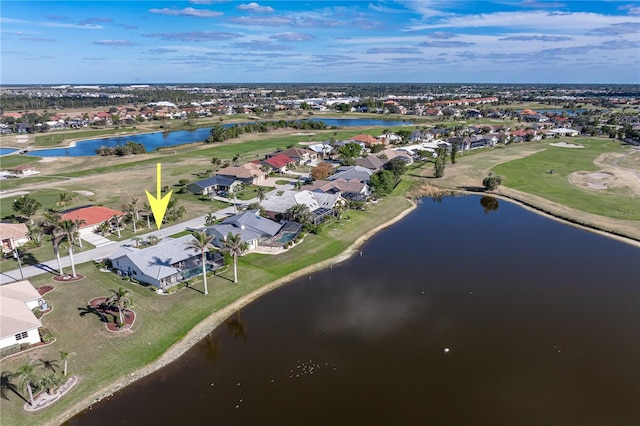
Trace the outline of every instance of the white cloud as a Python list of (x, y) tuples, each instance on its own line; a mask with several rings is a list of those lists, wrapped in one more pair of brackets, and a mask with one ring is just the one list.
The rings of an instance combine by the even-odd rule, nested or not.
[(244, 11), (248, 11), (256, 13), (270, 13), (275, 12), (273, 8), (269, 6), (262, 6), (259, 4), (255, 2), (250, 2), (252, 3), (245, 4), (241, 4), (236, 8)]
[(93, 44), (97, 45), (110, 46), (121, 47), (134, 46), (135, 44), (128, 40), (98, 40), (93, 42)]
[(89, 24), (73, 24), (69, 23), (47, 22), (39, 22), (38, 25), (49, 27), (63, 28), (76, 29), (91, 30), (104, 29), (103, 25)]
[(509, 28), (534, 29), (540, 32), (551, 30), (564, 32), (579, 31), (587, 31), (594, 28), (623, 22), (629, 18), (625, 16), (602, 15), (590, 12), (578, 12), (570, 13), (547, 11), (524, 11), (520, 12), (501, 12), (473, 15), (458, 15), (440, 19), (438, 23), (418, 24), (412, 25), (405, 30), (413, 31), (442, 28)]
[(301, 33), (293, 32), (282, 32), (284, 33), (273, 34), (268, 38), (281, 41), (307, 41), (314, 40), (316, 37), (310, 34)]
[(197, 9), (188, 7), (183, 9), (174, 9), (164, 8), (160, 9), (154, 8), (149, 10), (150, 13), (166, 15), (179, 16), (187, 16), (201, 18), (210, 18), (217, 17), (223, 15), (223, 12), (201, 9)]

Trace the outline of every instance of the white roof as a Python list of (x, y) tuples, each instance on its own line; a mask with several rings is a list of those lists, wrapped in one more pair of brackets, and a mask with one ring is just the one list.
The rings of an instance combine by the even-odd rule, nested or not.
[(42, 325), (40, 321), (27, 306), (26, 302), (42, 298), (37, 290), (27, 280), (0, 286), (0, 338), (4, 338), (36, 328)]

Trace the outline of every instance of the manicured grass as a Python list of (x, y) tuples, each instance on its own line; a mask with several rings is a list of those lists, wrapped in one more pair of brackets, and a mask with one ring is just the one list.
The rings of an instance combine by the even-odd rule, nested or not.
[[(54, 307), (53, 311), (43, 318), (44, 325), (50, 329), (57, 339), (56, 343), (29, 355), (41, 359), (57, 359), (61, 350), (75, 353), (69, 364), (70, 373), (80, 376), (80, 381), (70, 393), (48, 409), (29, 414), (22, 410), (23, 401), (11, 393), (0, 404), (3, 415), (3, 426), (23, 426), (43, 424), (103, 386), (129, 374), (136, 369), (156, 359), (204, 318), (249, 292), (292, 272), (339, 254), (364, 232), (396, 216), (410, 204), (402, 195), (408, 184), (400, 184), (391, 196), (370, 207), (368, 211), (350, 211), (350, 221), (332, 225), (318, 235), (307, 235), (302, 243), (290, 250), (277, 256), (250, 254), (240, 258), (238, 268), (239, 282), (236, 286), (231, 282), (234, 268), (228, 268), (219, 274), (208, 279), (210, 294), (205, 297), (200, 291), (203, 284), (199, 281), (194, 284), (195, 289), (187, 288), (169, 296), (158, 296), (148, 288), (122, 280), (116, 274), (100, 272), (94, 265), (89, 263), (78, 266), (78, 272), (86, 276), (83, 281), (68, 283), (54, 283), (49, 273), (30, 279), (36, 287), (53, 284), (56, 289), (45, 297)], [(116, 289), (119, 285), (131, 290), (137, 318), (131, 333), (117, 334), (108, 332), (95, 315), (85, 314), (87, 302), (94, 297), (107, 295), (109, 289)], [(3, 361), (3, 371), (15, 371), (25, 360), (25, 355)]]
[[(238, 200), (246, 201), (255, 198), (257, 195), (257, 186), (252, 185), (243, 189), (243, 190), (235, 193)], [(265, 193), (270, 191), (274, 189), (273, 187), (263, 187)]]
[[(3, 156), (0, 160), (0, 168), (3, 170), (9, 170), (16, 166), (33, 163), (39, 161), (40, 158), (26, 155), (15, 154), (17, 155), (11, 155)], [(2, 181), (3, 186), (6, 181)]]
[(121, 133), (129, 133), (133, 134), (137, 129), (133, 127), (129, 127), (125, 128), (114, 128), (90, 130), (81, 130), (83, 129), (51, 132), (36, 136), (34, 146), (39, 147), (54, 147), (63, 145), (71, 139), (87, 139), (102, 136), (118, 135)]
[[(545, 150), (523, 158), (495, 166), (492, 171), (504, 178), (504, 185), (524, 192), (540, 196), (552, 201), (583, 211), (605, 216), (607, 211), (624, 210), (637, 205), (638, 199), (632, 192), (621, 188), (596, 192), (583, 189), (570, 183), (568, 178), (571, 173), (578, 171), (595, 171), (600, 169), (593, 162), (599, 155), (605, 152), (623, 152), (620, 142), (606, 139), (579, 139), (570, 141), (584, 145), (585, 149), (570, 149), (550, 146)], [(640, 217), (632, 216), (628, 219), (640, 220)], [(548, 172), (553, 168), (553, 174)]]

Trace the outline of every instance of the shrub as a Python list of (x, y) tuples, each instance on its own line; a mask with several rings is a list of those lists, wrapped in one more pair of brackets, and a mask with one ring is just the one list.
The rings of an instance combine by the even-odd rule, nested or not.
[(492, 174), (494, 173), (489, 173), (489, 176), (488, 176), (484, 179), (482, 183), (485, 189), (488, 190), (494, 190), (498, 188), (502, 183), (502, 177), (497, 175)]
[(23, 253), (31, 249), (34, 249), (39, 247), (43, 244), (41, 242), (33, 240), (30, 240), (18, 247), (18, 252)]
[(32, 311), (35, 317), (39, 319), (42, 317), (43, 313), (41, 308), (39, 307), (37, 307), (32, 310)]
[(179, 184), (183, 186), (189, 183), (189, 180), (187, 179), (180, 179), (179, 182)]
[(10, 355), (20, 352), (22, 349), (21, 344), (15, 344), (8, 347), (4, 348), (0, 350), (0, 358), (3, 358)]
[(50, 343), (54, 341), (55, 339), (52, 333), (45, 327), (40, 327), (39, 330), (40, 336), (43, 343)]

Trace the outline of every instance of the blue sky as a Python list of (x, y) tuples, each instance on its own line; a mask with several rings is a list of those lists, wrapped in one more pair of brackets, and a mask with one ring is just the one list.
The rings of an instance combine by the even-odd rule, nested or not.
[(569, 0), (473, 1), (420, 0), (416, 1), (222, 1), (210, 0), (174, 1), (23, 1), (3, 0), (0, 12), (1, 48), (0, 82), (4, 84), (125, 83), (150, 83), (359, 82), (598, 83), (640, 83), (640, 1), (573, 1)]

